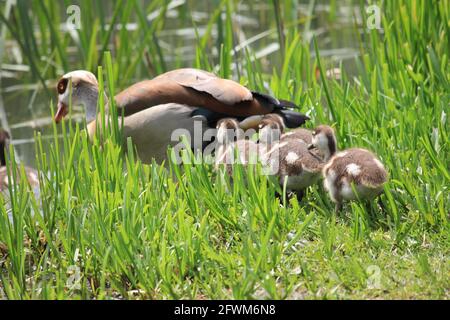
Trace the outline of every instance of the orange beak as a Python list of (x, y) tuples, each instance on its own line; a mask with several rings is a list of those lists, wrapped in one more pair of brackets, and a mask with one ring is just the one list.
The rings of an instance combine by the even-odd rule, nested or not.
[(58, 108), (54, 118), (54, 120), (57, 124), (58, 123), (68, 114), (68, 106), (61, 102), (58, 102)]

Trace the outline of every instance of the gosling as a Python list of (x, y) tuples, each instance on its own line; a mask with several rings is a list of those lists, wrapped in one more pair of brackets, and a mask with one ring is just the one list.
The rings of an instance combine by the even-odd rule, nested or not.
[(322, 168), (325, 163), (323, 156), (319, 155), (318, 150), (309, 150), (307, 140), (308, 135), (312, 137), (312, 133), (308, 130), (299, 128), (293, 131), (293, 133), (288, 135), (284, 134), (277, 140), (273, 140), (278, 134), (283, 132), (285, 127), (282, 118), (276, 115), (272, 116), (267, 115), (260, 125), (260, 143), (265, 143), (270, 146), (267, 150), (266, 154), (261, 157), (265, 162), (269, 169), (270, 173), (277, 176), (282, 187), (285, 183), (287, 192), (290, 196), (294, 194), (301, 200), (305, 189), (317, 182), (320, 177)]
[(232, 165), (236, 163), (246, 166), (249, 164), (256, 164), (258, 160), (258, 144), (251, 140), (245, 139), (245, 135), (240, 123), (236, 119), (230, 118), (226, 118), (219, 120), (216, 127), (217, 129), (217, 139), (218, 145), (216, 153), (215, 164), (217, 170), (221, 165), (225, 165), (228, 174), (232, 175)]
[(313, 131), (312, 144), (308, 147), (311, 149), (315, 147), (319, 149), (324, 155), (327, 162), (324, 166), (322, 172), (324, 180), (324, 186), (335, 205), (336, 212), (341, 212), (343, 201), (356, 200), (371, 200), (378, 196), (383, 191), (383, 185), (387, 182), (388, 176), (385, 168), (378, 158), (371, 152), (365, 149), (357, 148), (351, 148), (338, 152), (335, 134), (333, 129), (329, 126), (321, 125)]
[(286, 126), (282, 117), (275, 113), (271, 113), (263, 116), (263, 117), (258, 127), (259, 131), (259, 142), (269, 147), (280, 140), (281, 136), (284, 132)]
[(259, 156), (261, 161), (265, 166), (269, 165), (269, 158), (271, 153), (278, 148), (278, 145), (286, 127), (283, 118), (276, 114), (266, 114), (261, 118), (257, 128), (258, 128), (258, 136)]
[[(259, 141), (268, 145), (275, 143), (273, 142), (282, 141), (287, 141), (291, 139), (301, 140), (308, 145), (312, 143), (312, 131), (308, 129), (302, 128), (298, 128), (285, 132), (286, 126), (282, 117), (277, 114), (268, 114), (263, 117), (259, 126), (260, 137)], [(271, 130), (269, 134), (269, 129)]]
[(290, 131), (283, 134), (281, 136), (280, 140), (285, 141), (291, 139), (297, 139), (301, 140), (308, 145), (312, 143), (312, 131), (304, 128), (296, 128), (298, 129), (290, 130)]

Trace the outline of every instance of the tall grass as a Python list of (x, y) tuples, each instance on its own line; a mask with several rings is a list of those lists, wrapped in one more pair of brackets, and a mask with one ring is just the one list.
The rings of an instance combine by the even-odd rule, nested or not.
[[(69, 122), (53, 126), (54, 137), (50, 148), (46, 148), (40, 134), (36, 133), (36, 165), (41, 174), (40, 199), (35, 199), (20, 174), (12, 152), (8, 164), (18, 183), (9, 187), (10, 203), (0, 203), (0, 241), (5, 246), (0, 261), (0, 293), (11, 299), (38, 299), (233, 298), (449, 298), (449, 260), (449, 122), (447, 118), (449, 102), (448, 30), (449, 2), (396, 1), (383, 4), (382, 31), (365, 29), (365, 25), (354, 27), (361, 42), (357, 76), (350, 78), (343, 69), (343, 80), (328, 79), (325, 70), (336, 65), (322, 57), (317, 41), (305, 42), (295, 16), (282, 11), (281, 2), (274, 1), (278, 17), (284, 17), (284, 26), (274, 26), (283, 51), (281, 62), (267, 74), (249, 47), (240, 60), (234, 49), (236, 36), (231, 19), (237, 4), (222, 0), (211, 18), (206, 30), (221, 24), (222, 36), (218, 60), (211, 59), (206, 50), (212, 45), (212, 35), (207, 31), (203, 37), (198, 36), (195, 65), (211, 69), (220, 61), (218, 73), (231, 78), (237, 65), (241, 82), (252, 88), (272, 92), (278, 97), (294, 101), (313, 118), (309, 126), (326, 123), (336, 126), (339, 148), (354, 146), (366, 147), (378, 154), (390, 172), (390, 180), (381, 199), (382, 205), (347, 204), (343, 216), (334, 216), (332, 204), (320, 186), (314, 186), (300, 203), (294, 198), (288, 204), (275, 196), (278, 186), (265, 176), (241, 169), (235, 170), (232, 183), (206, 164), (175, 166), (144, 165), (136, 160), (130, 141), (120, 144), (119, 115), (112, 114), (112, 125), (102, 140), (90, 143), (82, 126)], [(139, 1), (126, 1), (115, 4), (113, 17), (103, 17), (101, 8), (94, 6), (90, 16), (83, 19), (83, 26), (94, 25), (92, 33), (80, 30), (77, 63), (99, 74), (101, 89), (111, 95), (133, 77), (151, 76), (165, 70), (156, 32), (164, 27), (164, 5), (153, 2), (143, 9)], [(55, 65), (73, 68), (65, 55), (69, 36), (56, 33), (59, 7), (44, 1), (33, 3), (40, 29), (34, 32), (18, 24), (35, 23), (24, 19), (28, 11), (18, 1), (14, 23), (9, 22), (10, 33), (25, 46), (41, 48), (33, 52), (24, 50), (34, 61), (38, 77), (40, 53), (56, 50)], [(140, 31), (129, 34), (102, 27), (116, 19), (124, 24), (137, 8), (146, 13), (161, 8), (157, 18), (149, 23), (143, 14), (136, 14)], [(368, 285), (374, 281), (372, 270), (379, 270), (378, 286)], [(57, 76), (57, 67), (40, 77)], [(361, 1), (359, 14), (365, 19), (365, 6)], [(109, 54), (103, 55), (104, 49), (112, 49), (113, 60)], [(154, 61), (145, 62), (146, 51)], [(316, 67), (321, 77), (315, 78)]]

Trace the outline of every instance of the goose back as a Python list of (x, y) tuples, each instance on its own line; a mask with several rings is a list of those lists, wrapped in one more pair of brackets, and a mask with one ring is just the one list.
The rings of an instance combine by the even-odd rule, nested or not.
[(296, 112), (284, 112), (284, 103), (268, 95), (257, 93), (253, 93), (245, 87), (234, 81), (220, 78), (209, 72), (190, 68), (184, 68), (167, 72), (152, 79), (139, 82), (127, 88), (115, 96), (115, 100), (119, 115), (122, 111), (127, 116), (159, 104), (176, 103), (208, 109), (220, 114), (236, 117), (243, 117), (260, 114), (266, 114), (275, 110), (287, 116), (291, 125), (298, 126), (308, 119), (296, 116)]

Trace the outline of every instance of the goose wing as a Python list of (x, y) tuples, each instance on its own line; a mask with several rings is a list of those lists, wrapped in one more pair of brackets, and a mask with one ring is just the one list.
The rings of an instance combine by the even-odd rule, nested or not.
[(227, 105), (233, 105), (243, 101), (251, 101), (253, 97), (252, 93), (245, 87), (234, 81), (220, 78), (213, 74), (205, 71), (191, 68), (185, 68), (183, 69), (173, 70), (157, 77), (153, 80), (166, 81), (174, 81), (182, 86), (206, 93), (212, 96), (219, 101)]
[(269, 95), (251, 91), (234, 81), (220, 78), (213, 74), (202, 70), (186, 68), (170, 71), (158, 76), (153, 79), (139, 82), (124, 90), (115, 97), (116, 105), (119, 109), (119, 114), (123, 113), (127, 116), (154, 106), (162, 104), (175, 103), (201, 108), (210, 115), (209, 120), (219, 119), (225, 117), (234, 117), (241, 119), (249, 116), (260, 115), (275, 112), (282, 116), (287, 127), (294, 128), (298, 127), (308, 120), (308, 117), (298, 112), (288, 109), (297, 107), (292, 103), (284, 100), (279, 100)]
[(120, 93), (115, 98), (117, 107), (124, 110), (125, 115), (129, 115), (159, 104), (172, 103), (178, 103), (198, 107), (202, 107), (229, 116), (246, 116), (269, 113), (274, 109), (275, 105), (271, 99), (264, 98), (261, 96), (256, 100), (251, 91), (234, 81), (220, 78), (211, 73), (195, 69), (186, 68), (171, 71), (163, 74), (151, 80), (142, 81), (131, 86)]

